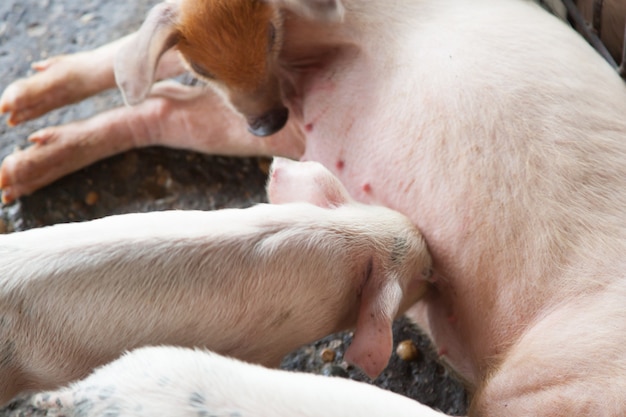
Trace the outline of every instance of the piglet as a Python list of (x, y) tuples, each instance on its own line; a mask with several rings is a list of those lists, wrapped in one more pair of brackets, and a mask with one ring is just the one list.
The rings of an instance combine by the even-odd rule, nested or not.
[(171, 211), (113, 216), (84, 223), (64, 224), (0, 236), (0, 400), (2, 404), (23, 390), (49, 389), (86, 375), (95, 367), (113, 360), (125, 351), (145, 345), (170, 345), (207, 348), (217, 353), (268, 366), (276, 366), (284, 355), (299, 346), (326, 335), (356, 325), (354, 340), (345, 356), (372, 376), (378, 374), (386, 365), (392, 349), (391, 321), (425, 293), (432, 263), (420, 233), (405, 216), (389, 209), (355, 203), (336, 179), (317, 163), (299, 163), (282, 160), (274, 166), (268, 188), (272, 201), (286, 204), (262, 204), (246, 209), (230, 209), (211, 212), (191, 211)]

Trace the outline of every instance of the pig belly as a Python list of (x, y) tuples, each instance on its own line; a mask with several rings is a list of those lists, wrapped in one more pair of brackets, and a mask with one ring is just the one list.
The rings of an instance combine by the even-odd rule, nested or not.
[[(575, 269), (578, 262), (594, 263), (580, 254), (581, 240), (602, 253), (602, 234), (624, 229), (623, 215), (617, 214), (603, 231), (593, 222), (609, 213), (621, 213), (622, 197), (610, 190), (625, 189), (626, 170), (620, 160), (626, 160), (625, 124), (619, 121), (626, 112), (626, 93), (621, 81), (593, 50), (562, 24), (546, 23), (552, 30), (534, 32), (523, 27), (516, 33), (519, 23), (554, 18), (535, 13), (533, 6), (523, 4), (505, 16), (494, 13), (494, 22), (477, 21), (484, 27), (507, 27), (489, 46), (469, 17), (447, 25), (465, 32), (463, 36), (438, 29), (435, 49), (421, 39), (433, 40), (433, 33), (416, 33), (413, 54), (396, 51), (403, 61), (357, 59), (349, 72), (329, 71), (319, 77), (305, 98), (302, 125), (307, 137), (304, 159), (319, 161), (339, 177), (353, 197), (362, 202), (382, 204), (406, 215), (421, 229), (434, 259), (436, 286), (424, 305), (408, 312), (432, 337), (441, 356), (471, 383), (490, 365), (480, 358), (493, 358), (511, 346), (542, 311), (559, 300), (563, 280), (569, 280), (568, 268)], [(524, 39), (525, 47), (514, 56), (500, 56), (516, 39)], [(571, 97), (587, 97), (599, 110), (590, 118), (588, 106), (573, 104)], [(605, 206), (597, 206), (597, 193), (615, 198), (601, 201)], [(556, 51), (544, 46), (558, 43), (569, 46)], [(571, 72), (583, 62), (590, 63), (582, 71)], [(563, 83), (553, 75), (555, 71), (563, 74)], [(481, 44), (480, 54), (471, 45)], [(607, 127), (598, 135), (598, 125)], [(528, 71), (514, 70), (529, 65)]]
[[(475, 267), (466, 268), (480, 248), (469, 244), (470, 232), (478, 219), (472, 219), (472, 190), (454, 182), (450, 170), (442, 178), (438, 174), (451, 163), (439, 159), (436, 154), (428, 155), (419, 144), (420, 138), (416, 134), (413, 141), (407, 140), (399, 133), (386, 133), (385, 144), (380, 143), (378, 137), (357, 131), (381, 131), (375, 129), (354, 129), (355, 135), (339, 140), (333, 138), (321, 146), (316, 136), (308, 141), (304, 158), (321, 162), (339, 178), (353, 197), (362, 203), (381, 204), (403, 213), (420, 228), (428, 244), (434, 260), (437, 295), (432, 294), (408, 312), (409, 317), (419, 325), (433, 340), (442, 359), (450, 362), (465, 378), (474, 379), (466, 349), (456, 329), (468, 327), (469, 322), (457, 327), (452, 325), (456, 315), (473, 322), (473, 309), (461, 312), (450, 295), (460, 293), (474, 299), (478, 297), (472, 284), (476, 282)], [(342, 118), (351, 121), (355, 116), (350, 112)]]

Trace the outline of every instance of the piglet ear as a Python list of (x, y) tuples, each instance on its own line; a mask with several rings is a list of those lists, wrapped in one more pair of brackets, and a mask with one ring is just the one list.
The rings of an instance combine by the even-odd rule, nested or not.
[(301, 16), (312, 19), (333, 22), (342, 22), (345, 11), (341, 0), (270, 0), (279, 6), (288, 9)]
[(392, 323), (397, 313), (403, 297), (403, 292), (397, 280), (390, 277), (386, 277), (381, 274), (373, 273), (368, 280), (363, 289), (360, 307), (353, 339), (344, 356), (345, 360), (359, 367), (373, 380), (386, 368), (392, 352), (393, 342)]
[(298, 162), (283, 158), (275, 157), (271, 167), (267, 190), (269, 201), (274, 204), (281, 204), (293, 202), (307, 202), (325, 208), (337, 207), (352, 201), (347, 191), (338, 179), (322, 165), (316, 162)]
[(141, 27), (118, 52), (114, 64), (115, 79), (123, 95), (124, 101), (129, 105), (134, 105), (143, 101), (148, 95), (153, 84), (158, 61), (167, 50), (175, 46), (178, 40), (178, 33), (175, 25), (178, 15), (178, 5), (171, 3), (161, 3), (152, 8)]

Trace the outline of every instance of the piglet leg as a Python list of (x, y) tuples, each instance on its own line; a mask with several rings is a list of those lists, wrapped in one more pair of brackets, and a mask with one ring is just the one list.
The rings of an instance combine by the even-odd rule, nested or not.
[[(15, 81), (7, 87), (0, 98), (0, 114), (8, 114), (7, 123), (12, 126), (39, 117), (56, 108), (75, 103), (102, 91), (115, 87), (115, 81), (113, 73), (113, 64), (115, 56), (118, 50), (135, 35), (130, 35), (96, 49), (69, 55), (60, 55), (32, 64), (32, 68), (36, 71), (34, 75)], [(157, 71), (157, 79), (172, 77), (185, 71), (175, 51), (171, 51), (162, 58)]]
[(96, 161), (133, 148), (157, 145), (225, 155), (280, 155), (296, 158), (301, 155), (303, 148), (302, 134), (293, 126), (289, 126), (276, 135), (265, 138), (259, 138), (247, 132), (245, 122), (233, 111), (225, 105), (223, 99), (207, 89), (203, 90), (198, 87), (188, 87), (169, 81), (155, 84), (151, 97), (137, 106), (117, 108), (97, 115), (89, 119), (60, 126), (45, 128), (32, 134), (29, 138), (33, 146), (8, 156), (0, 168), (0, 186), (3, 190), (3, 202), (10, 202), (21, 196), (29, 194), (67, 174), (89, 165)]

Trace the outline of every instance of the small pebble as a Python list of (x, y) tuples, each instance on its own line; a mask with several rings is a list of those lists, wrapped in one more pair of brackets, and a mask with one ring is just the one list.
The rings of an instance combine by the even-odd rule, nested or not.
[(349, 376), (348, 372), (343, 368), (340, 366), (332, 364), (327, 363), (322, 367), (321, 372), (322, 375), (327, 376), (337, 377), (348, 378)]
[(91, 191), (86, 194), (85, 199), (85, 201), (84, 199), (86, 205), (91, 206), (95, 205), (99, 200), (99, 195), (96, 191)]
[(259, 158), (258, 161), (258, 166), (261, 171), (262, 172), (266, 175), (270, 174), (269, 173), (272, 160), (267, 158)]
[(169, 171), (165, 170), (163, 170), (157, 173), (156, 184), (161, 187), (168, 188), (170, 188), (173, 182)]
[(419, 352), (412, 340), (407, 339), (399, 343), (396, 350), (396, 354), (403, 360), (409, 362), (417, 360), (419, 356)]
[(344, 342), (340, 339), (335, 339), (333, 340), (332, 340), (328, 343), (327, 348), (335, 350), (341, 350), (342, 347)]
[(323, 362), (326, 363), (332, 362), (334, 361), (336, 356), (336, 352), (332, 349), (326, 348), (321, 351), (320, 356)]
[(31, 23), (27, 28), (27, 34), (31, 37), (40, 37), (46, 34), (48, 30), (47, 26), (39, 24), (40, 23)]
[(85, 13), (87, 14), (83, 14), (80, 18), (81, 23), (86, 24), (90, 22), (95, 18), (95, 14), (91, 13)]

